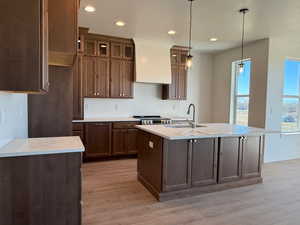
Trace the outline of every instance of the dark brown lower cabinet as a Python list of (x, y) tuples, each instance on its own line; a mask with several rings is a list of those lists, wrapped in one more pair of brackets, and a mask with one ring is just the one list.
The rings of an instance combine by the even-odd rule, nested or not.
[(81, 225), (81, 153), (69, 153), (65, 154), (59, 154), (32, 156), (28, 156), (0, 158), (0, 192), (2, 193), (0, 199), (0, 225), (60, 225), (64, 224), (77, 225)]
[(127, 154), (126, 144), (127, 130), (125, 129), (115, 129), (112, 131), (113, 145), (113, 149), (112, 154), (115, 155), (123, 155)]
[(128, 154), (137, 154), (138, 152), (138, 131), (139, 133), (138, 129), (128, 129), (127, 132), (127, 150)]
[(163, 150), (163, 139), (157, 136), (153, 135), (149, 135), (147, 132), (139, 131), (138, 136), (138, 165), (139, 179), (142, 179), (146, 183), (149, 190), (152, 194), (158, 193), (162, 191), (162, 171), (161, 169), (163, 157), (162, 148)]
[(84, 124), (80, 123), (73, 123), (72, 135), (74, 136), (78, 136), (80, 137), (82, 142), (83, 142), (83, 144), (85, 143), (84, 132)]
[(185, 140), (176, 140), (172, 141), (165, 141), (163, 155), (164, 161), (163, 172), (164, 170), (163, 183), (163, 191), (172, 191), (190, 187), (191, 185), (191, 168), (190, 170), (192, 151), (192, 142)]
[(263, 156), (263, 143), (264, 137), (260, 136), (213, 138), (209, 138), (189, 140), (169, 140), (143, 131), (139, 131), (138, 142), (138, 179), (158, 200), (162, 201), (181, 197), (210, 192), (248, 185), (262, 183), (261, 168)]
[(242, 170), (241, 171), (242, 149), (242, 141), (241, 137), (225, 137), (227, 138), (222, 138), (221, 137), (220, 142), (219, 175), (219, 183), (230, 182), (240, 179)]
[(199, 139), (193, 141), (192, 154), (192, 186), (202, 186), (214, 184), (217, 184), (217, 180), (218, 158), (218, 139), (210, 138), (208, 139)]
[(111, 123), (87, 123), (89, 124), (85, 124), (85, 144), (86, 149), (85, 154), (85, 158), (91, 158), (106, 157), (111, 155)]
[(119, 155), (127, 155), (136, 154), (138, 153), (137, 148), (137, 138), (138, 130), (136, 129), (130, 128), (132, 129), (113, 129), (112, 134), (112, 144), (113, 148), (112, 155), (116, 156)]
[(247, 136), (249, 137), (245, 137), (242, 139), (243, 143), (243, 151), (242, 170), (242, 174), (243, 178), (259, 177), (261, 173), (261, 167), (263, 160), (263, 144), (264, 138), (260, 136)]

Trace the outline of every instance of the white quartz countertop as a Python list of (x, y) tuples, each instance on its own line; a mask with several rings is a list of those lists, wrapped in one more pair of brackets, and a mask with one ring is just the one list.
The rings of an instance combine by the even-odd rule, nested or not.
[(3, 157), (30, 156), (35, 155), (54, 154), (67, 153), (80, 152), (84, 152), (85, 149), (82, 143), (80, 137), (61, 137), (39, 138), (17, 139), (13, 140), (1, 148), (0, 149), (0, 158)]
[(132, 117), (99, 117), (95, 118), (85, 118), (82, 120), (73, 120), (74, 123), (80, 123), (84, 122), (82, 123), (89, 122), (138, 122), (141, 120), (137, 119), (136, 119)]
[[(97, 122), (138, 122), (141, 120), (131, 117), (97, 117), (95, 118), (85, 118), (81, 120), (73, 120), (72, 122), (76, 123), (80, 123)], [(179, 121), (186, 120), (186, 118), (184, 117), (175, 117), (163, 116), (163, 118), (168, 118), (174, 121)]]
[[(200, 124), (204, 127), (191, 128), (189, 127), (187, 128), (183, 127), (179, 128), (177, 127), (175, 128), (170, 125), (137, 125), (136, 127), (140, 129), (158, 136), (168, 139), (172, 140), (189, 139), (207, 138), (222, 137), (228, 137), (248, 135), (248, 136), (253, 135), (262, 135), (268, 133), (275, 133), (259, 128), (249, 127), (245, 126), (235, 125), (220, 123), (211, 123), (207, 124)], [(181, 125), (184, 126), (184, 124)]]

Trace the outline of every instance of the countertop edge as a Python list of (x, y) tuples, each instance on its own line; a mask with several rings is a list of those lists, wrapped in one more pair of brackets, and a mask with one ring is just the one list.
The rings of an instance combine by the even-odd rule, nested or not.
[(83, 149), (69, 149), (71, 150), (65, 149), (67, 150), (55, 150), (51, 151), (37, 152), (23, 152), (5, 153), (1, 153), (0, 151), (0, 158), (17, 157), (28, 156), (32, 156), (49, 155), (59, 154), (74, 153), (78, 153), (86, 151)]
[(137, 128), (144, 131), (161, 137), (170, 140), (185, 140), (198, 139), (213, 138), (217, 138), (234, 137), (247, 136), (266, 135), (266, 133), (264, 132), (253, 132), (249, 133), (231, 134), (215, 134), (211, 135), (207, 134), (200, 135), (190, 136), (167, 136), (155, 131), (143, 127), (139, 125), (137, 125), (136, 128)]

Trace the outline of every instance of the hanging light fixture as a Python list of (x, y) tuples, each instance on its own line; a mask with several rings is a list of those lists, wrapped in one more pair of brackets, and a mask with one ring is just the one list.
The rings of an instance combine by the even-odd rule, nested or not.
[(190, 18), (189, 25), (189, 46), (188, 55), (186, 59), (186, 67), (189, 68), (192, 66), (192, 60), (193, 56), (191, 54), (192, 37), (192, 11), (193, 1), (195, 0), (188, 0), (190, 3), (189, 12), (190, 16), (189, 20)]
[(239, 66), (239, 72), (242, 73), (244, 72), (244, 45), (245, 29), (245, 16), (248, 11), (249, 13), (249, 9), (247, 8), (243, 8), (238, 11), (243, 14), (242, 17), (242, 41), (241, 60), (238, 66)]

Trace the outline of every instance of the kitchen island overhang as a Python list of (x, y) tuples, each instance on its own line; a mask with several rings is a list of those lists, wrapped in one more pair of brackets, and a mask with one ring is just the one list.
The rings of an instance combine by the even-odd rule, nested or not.
[(139, 129), (138, 180), (160, 201), (162, 201), (200, 194), (261, 183), (263, 181), (261, 173), (264, 153), (264, 138), (267, 131), (263, 129), (227, 124), (202, 124), (200, 128), (177, 127), (166, 125), (141, 125), (135, 126)]

